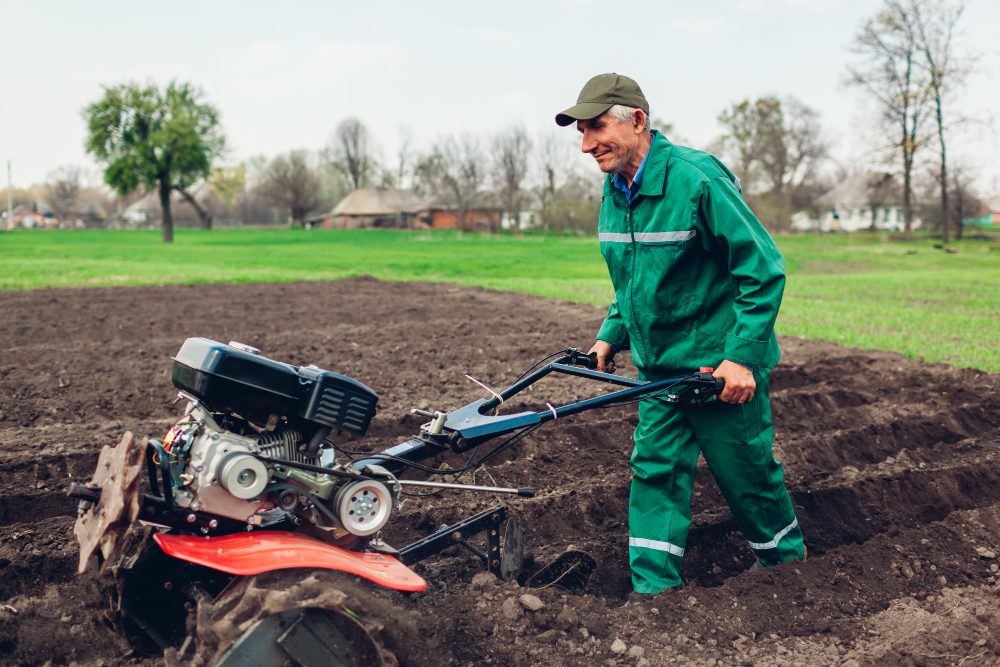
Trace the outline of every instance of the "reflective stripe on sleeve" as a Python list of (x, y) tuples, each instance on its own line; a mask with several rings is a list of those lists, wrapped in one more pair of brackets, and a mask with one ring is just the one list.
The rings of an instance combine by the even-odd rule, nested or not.
[[(651, 243), (660, 242), (680, 242), (690, 240), (696, 236), (696, 231), (691, 230), (687, 231), (663, 232), (651, 232), (637, 233), (634, 235), (637, 242)], [(628, 243), (632, 241), (632, 235), (625, 233), (600, 233), (599, 238), (600, 242)]]
[(758, 543), (750, 542), (751, 549), (758, 550), (776, 549), (781, 539), (797, 526), (797, 517), (793, 522), (777, 533), (775, 537), (772, 541), (764, 543)]
[(677, 556), (682, 557), (684, 553), (685, 549), (667, 542), (652, 540), (641, 538), (629, 537), (629, 546), (647, 548), (667, 552)]

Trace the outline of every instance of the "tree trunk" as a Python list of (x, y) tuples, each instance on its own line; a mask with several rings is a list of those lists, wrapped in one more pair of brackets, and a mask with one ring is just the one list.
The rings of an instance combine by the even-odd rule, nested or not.
[(160, 199), (162, 214), (162, 222), (163, 238), (164, 242), (169, 243), (173, 242), (173, 223), (170, 202), (171, 187), (167, 179), (160, 177)]
[(949, 218), (946, 158), (946, 150), (941, 102), (940, 91), (936, 89), (936, 113), (941, 154), (940, 184), (941, 188), (942, 222), (942, 243), (946, 244), (949, 240), (948, 218)]
[(178, 188), (178, 191), (195, 210), (201, 223), (202, 228), (208, 230), (212, 229), (213, 218), (211, 214), (206, 211), (197, 201), (195, 197), (190, 194), (184, 189)]
[(904, 155), (904, 191), (903, 195), (904, 225), (904, 241), (911, 241), (912, 215), (911, 192), (911, 158)]

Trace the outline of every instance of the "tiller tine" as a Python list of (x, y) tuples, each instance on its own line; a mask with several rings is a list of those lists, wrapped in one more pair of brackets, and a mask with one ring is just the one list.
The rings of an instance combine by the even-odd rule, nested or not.
[(74, 532), (80, 545), (79, 573), (84, 573), (88, 568), (90, 558), (96, 551), (101, 573), (105, 569), (107, 562), (115, 548), (118, 540), (137, 519), (140, 512), (140, 484), (145, 452), (148, 442), (145, 437), (137, 444), (132, 432), (126, 432), (116, 447), (103, 446), (93, 479), (80, 490), (76, 484), (71, 485), (70, 494), (90, 498), (81, 500)]

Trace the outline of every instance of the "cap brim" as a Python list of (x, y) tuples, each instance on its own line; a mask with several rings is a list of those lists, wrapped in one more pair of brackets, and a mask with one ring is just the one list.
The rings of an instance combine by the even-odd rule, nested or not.
[(557, 124), (564, 127), (569, 125), (579, 120), (589, 120), (599, 116), (611, 108), (614, 105), (610, 103), (580, 103), (558, 114), (555, 119)]

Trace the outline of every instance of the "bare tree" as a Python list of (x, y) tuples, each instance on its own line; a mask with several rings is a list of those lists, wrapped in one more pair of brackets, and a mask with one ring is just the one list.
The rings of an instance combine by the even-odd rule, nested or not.
[(283, 209), (289, 213), (294, 225), (304, 227), (306, 218), (309, 213), (317, 209), (321, 203), (320, 192), (321, 180), (319, 174), (310, 165), (307, 151), (296, 150), (272, 160), (265, 172), (259, 188), (261, 196), (273, 206)]
[[(950, 99), (950, 95), (961, 85), (972, 70), (976, 59), (972, 56), (961, 57), (957, 52), (956, 35), (956, 26), (966, 7), (961, 3), (951, 3), (946, 0), (907, 0), (911, 12), (914, 16), (919, 36), (919, 43), (930, 80), (939, 149), (940, 167), (938, 171), (942, 216), (942, 241), (947, 243), (949, 239), (949, 196), (946, 142), (945, 134), (946, 128), (944, 106)], [(959, 237), (961, 234), (961, 219), (958, 219)], [(963, 121), (956, 117), (952, 123)]]
[(520, 228), (520, 212), (523, 207), (525, 196), (521, 186), (528, 172), (532, 147), (532, 143), (523, 126), (515, 125), (501, 131), (494, 135), (491, 148), (492, 166), (492, 176), (504, 214)]
[(397, 151), (398, 165), (396, 179), (397, 187), (402, 188), (405, 176), (410, 166), (410, 162), (413, 158), (413, 149), (414, 135), (412, 130), (406, 126), (401, 126), (399, 130), (399, 142)]
[(805, 182), (814, 176), (818, 167), (828, 156), (829, 148), (819, 123), (819, 113), (791, 97), (775, 106), (772, 98), (764, 104), (764, 111), (760, 113), (761, 127), (758, 133), (758, 151), (763, 168), (771, 181), (772, 192), (779, 195), (784, 193), (785, 188)]
[(858, 66), (850, 66), (848, 83), (864, 90), (877, 106), (880, 127), (890, 139), (889, 149), (891, 158), (900, 160), (902, 164), (903, 183), (904, 234), (906, 240), (910, 240), (913, 214), (913, 172), (915, 155), (923, 141), (923, 124), (928, 115), (931, 88), (920, 62), (921, 56), (919, 29), (909, 0), (883, 0), (883, 7), (873, 18), (869, 19), (855, 37), (852, 50), (862, 58)]
[(982, 204), (975, 193), (974, 183), (977, 175), (974, 169), (967, 163), (958, 162), (954, 164), (950, 170), (950, 179), (951, 183), (949, 200), (951, 209), (950, 214), (955, 219), (955, 231), (956, 239), (962, 240), (964, 228), (963, 220), (968, 217), (977, 216), (982, 208)]
[(735, 160), (735, 171), (741, 180), (745, 191), (752, 191), (758, 176), (757, 168), (768, 143), (774, 142), (776, 134), (780, 139), (781, 127), (781, 117), (780, 102), (771, 96), (753, 101), (748, 99), (735, 103), (729, 108), (720, 113), (717, 119), (725, 131), (721, 141), (721, 149)]
[(559, 188), (569, 171), (570, 159), (569, 146), (567, 142), (565, 133), (553, 130), (549, 130), (540, 136), (538, 142), (538, 149), (535, 154), (538, 172), (538, 192), (541, 205), (541, 216), (546, 229), (551, 228), (554, 218), (553, 214)]
[(44, 187), (45, 196), (52, 211), (58, 218), (65, 219), (71, 212), (80, 195), (82, 171), (79, 167), (68, 166), (57, 168), (48, 174), (48, 181)]
[(365, 187), (378, 173), (377, 146), (372, 132), (357, 117), (350, 117), (340, 122), (332, 133), (325, 153), (332, 166), (343, 174), (353, 190)]
[(731, 157), (735, 166), (734, 172), (741, 178), (745, 198), (763, 223), (773, 229), (785, 228), (790, 224), (792, 211), (813, 208), (808, 199), (815, 196), (816, 188), (812, 186), (819, 166), (828, 156), (828, 146), (823, 136), (818, 113), (793, 98), (783, 101), (773, 97), (763, 97), (756, 100), (747, 99), (734, 104), (717, 117), (726, 131), (718, 143), (720, 151)]
[(427, 175), (431, 180), (430, 185), (439, 196), (459, 211), (461, 225), (465, 228), (468, 224), (468, 213), (482, 202), (483, 195), (482, 190), (487, 174), (487, 160), (479, 139), (474, 135), (466, 133), (457, 138), (448, 137), (439, 141), (432, 152), (432, 157), (425, 161)]

